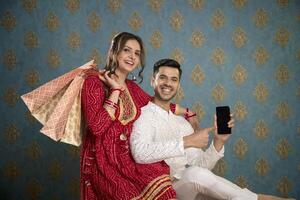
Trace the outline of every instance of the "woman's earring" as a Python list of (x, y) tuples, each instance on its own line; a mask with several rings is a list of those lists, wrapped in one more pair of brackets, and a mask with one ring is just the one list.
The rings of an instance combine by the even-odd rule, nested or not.
[(136, 76), (132, 73), (131, 74), (131, 79), (132, 81), (136, 81), (137, 80)]

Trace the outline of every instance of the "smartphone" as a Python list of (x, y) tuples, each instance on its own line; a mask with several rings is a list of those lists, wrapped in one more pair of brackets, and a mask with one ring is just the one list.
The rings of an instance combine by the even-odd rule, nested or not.
[(219, 106), (221, 107), (216, 107), (217, 124), (218, 130), (218, 134), (231, 134), (231, 128), (228, 127), (228, 123), (230, 120), (230, 110), (229, 106)]

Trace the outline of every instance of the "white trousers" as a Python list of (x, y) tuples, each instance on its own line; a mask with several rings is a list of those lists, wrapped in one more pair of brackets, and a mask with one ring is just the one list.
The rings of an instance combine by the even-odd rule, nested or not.
[(202, 200), (217, 200), (215, 199), (222, 200), (257, 200), (257, 194), (252, 192), (247, 189), (243, 189), (231, 182), (227, 180), (212, 173), (210, 170), (195, 166), (193, 166), (186, 169), (183, 174), (180, 180), (176, 181), (173, 185), (174, 189), (175, 189), (177, 194), (177, 198), (181, 200), (195, 200), (193, 199)]

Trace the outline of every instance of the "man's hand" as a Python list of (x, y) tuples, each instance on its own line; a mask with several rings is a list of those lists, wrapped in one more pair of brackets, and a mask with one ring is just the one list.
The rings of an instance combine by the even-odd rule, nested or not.
[(183, 137), (184, 144), (184, 148), (194, 147), (197, 148), (203, 148), (207, 146), (208, 145), (209, 137), (209, 133), (215, 129), (215, 127), (211, 127), (207, 128), (201, 129), (196, 130), (193, 134)]
[[(215, 148), (218, 152), (222, 149), (223, 145), (224, 145), (231, 135), (232, 134), (225, 134), (227, 133), (222, 134), (218, 134), (217, 125), (217, 118), (215, 114), (214, 117), (214, 125), (215, 129), (214, 138), (214, 144)], [(230, 115), (231, 119), (228, 123), (228, 127), (233, 128), (234, 126), (234, 119), (232, 114)]]

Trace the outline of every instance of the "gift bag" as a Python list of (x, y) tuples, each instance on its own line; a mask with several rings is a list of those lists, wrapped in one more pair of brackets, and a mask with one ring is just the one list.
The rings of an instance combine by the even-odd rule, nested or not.
[(86, 74), (92, 71), (97, 72), (95, 65), (93, 65), (93, 59), (87, 63), (47, 83), (28, 93), (21, 96), (22, 99), (31, 113), (43, 126), (43, 127), (40, 131), (47, 136), (54, 140), (63, 142), (77, 146), (81, 144), (82, 123), (81, 114), (81, 90)]

